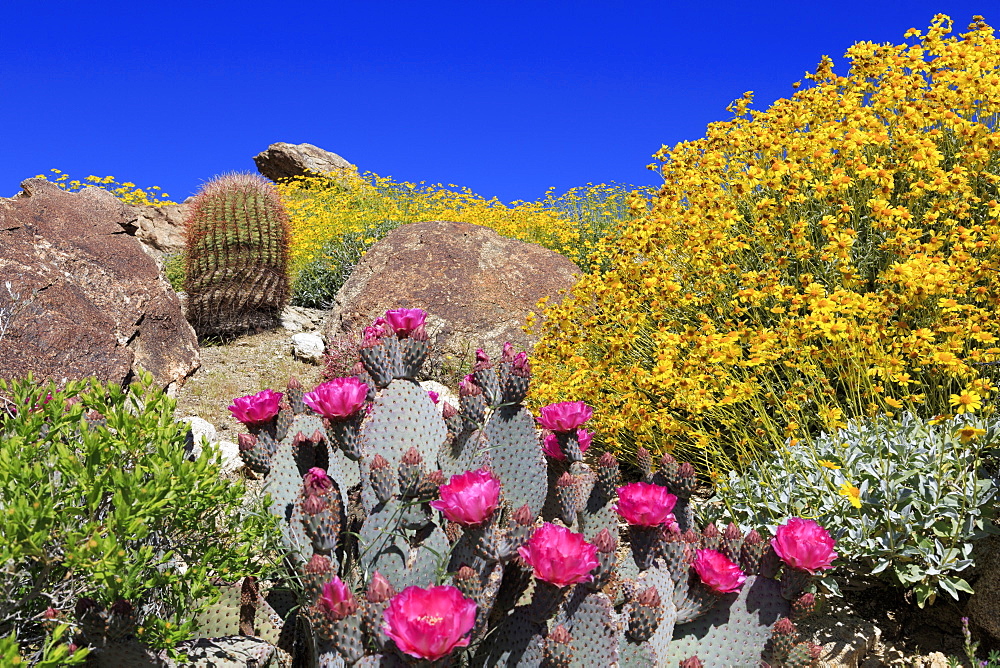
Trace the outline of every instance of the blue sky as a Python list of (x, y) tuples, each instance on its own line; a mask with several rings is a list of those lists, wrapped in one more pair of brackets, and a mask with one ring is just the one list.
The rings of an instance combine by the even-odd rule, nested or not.
[(706, 123), (727, 118), (726, 104), (753, 89), (757, 109), (792, 93), (791, 86), (825, 54), (833, 57), (843, 73), (843, 52), (855, 41), (900, 42), (908, 27), (927, 28), (935, 12), (949, 14), (962, 32), (976, 13), (1000, 27), (1000, 4), (990, 1), (692, 2), (516, 2), (268, 2), (218, 0), (198, 2), (4, 3), (0, 39), (0, 196), (14, 195), (23, 179), (56, 167), (79, 179), (92, 173), (164, 188), (176, 201), (184, 199), (215, 174), (255, 168), (251, 157), (274, 142), (311, 143), (338, 154), (365, 170), (403, 180), (454, 183), (505, 201), (538, 199), (550, 185), (560, 191), (590, 182), (657, 184), (658, 176), (645, 168), (661, 145), (703, 136)]

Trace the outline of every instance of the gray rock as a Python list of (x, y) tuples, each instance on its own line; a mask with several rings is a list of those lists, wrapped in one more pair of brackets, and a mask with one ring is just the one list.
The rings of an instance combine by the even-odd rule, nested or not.
[(202, 453), (202, 441), (203, 437), (209, 443), (215, 442), (218, 438), (216, 428), (209, 422), (199, 417), (189, 417), (181, 418), (180, 421), (186, 422), (189, 426), (193, 435), (193, 448), (190, 454), (195, 458), (200, 457)]
[(295, 145), (283, 142), (270, 144), (269, 148), (253, 157), (254, 161), (260, 174), (274, 181), (310, 174), (335, 174), (344, 170), (353, 170), (354, 166), (339, 155), (329, 152), (307, 143)]
[(317, 329), (322, 322), (326, 315), (326, 311), (319, 309), (314, 309), (289, 305), (285, 307), (281, 314), (281, 324), (284, 329), (291, 332), (311, 331)]
[(293, 355), (297, 358), (310, 363), (317, 364), (321, 362), (325, 347), (324, 341), (319, 335), (308, 333), (299, 333), (292, 336)]

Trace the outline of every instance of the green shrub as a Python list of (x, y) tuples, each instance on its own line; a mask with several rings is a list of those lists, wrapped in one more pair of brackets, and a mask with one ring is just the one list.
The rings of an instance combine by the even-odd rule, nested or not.
[(186, 260), (183, 252), (168, 255), (164, 258), (163, 269), (164, 275), (167, 280), (175, 292), (182, 292), (184, 289)]
[(811, 442), (789, 443), (770, 458), (738, 474), (734, 472), (717, 484), (718, 506), (706, 508), (706, 514), (745, 526), (775, 526), (792, 516), (812, 518), (828, 529), (837, 542), (838, 559), (834, 576), (857, 583), (873, 573), (898, 586), (913, 590), (921, 606), (941, 589), (958, 599), (958, 591), (972, 591), (959, 573), (973, 565), (973, 543), (991, 533), (1000, 533), (992, 521), (997, 514), (997, 449), (1000, 445), (1000, 418), (981, 419), (966, 415), (949, 420), (920, 421), (907, 414), (898, 420), (887, 418), (854, 420), (832, 435), (823, 434)]
[[(186, 426), (173, 421), (174, 401), (154, 387), (149, 374), (127, 389), (92, 381), (70, 381), (63, 390), (31, 380), (0, 381), (0, 394), (8, 400), (0, 417), (0, 514), (4, 526), (0, 547), (0, 638), (15, 636), (23, 656), (34, 662), (43, 656), (55, 622), (67, 619), (79, 596), (89, 596), (108, 605), (121, 597), (133, 603), (139, 614), (138, 638), (153, 647), (170, 647), (195, 632), (194, 616), (217, 596), (211, 578), (231, 579), (268, 572), (265, 557), (276, 536), (270, 515), (244, 504), (244, 485), (220, 479), (219, 452), (206, 446), (204, 455), (191, 462), (184, 453)], [(10, 640), (3, 640), (4, 656), (8, 655)], [(53, 620), (43, 615), (51, 607)]]
[(360, 231), (348, 231), (341, 236), (325, 243), (319, 253), (299, 271), (293, 282), (291, 304), (301, 307), (327, 309), (331, 307), (337, 293), (350, 276), (367, 249), (401, 224), (397, 221), (385, 220)]

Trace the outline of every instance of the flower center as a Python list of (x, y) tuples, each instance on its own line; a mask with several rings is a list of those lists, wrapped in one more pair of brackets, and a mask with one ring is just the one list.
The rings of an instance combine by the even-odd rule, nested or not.
[(439, 623), (443, 620), (443, 617), (430, 615), (421, 615), (416, 618), (416, 620), (430, 625), (435, 625)]

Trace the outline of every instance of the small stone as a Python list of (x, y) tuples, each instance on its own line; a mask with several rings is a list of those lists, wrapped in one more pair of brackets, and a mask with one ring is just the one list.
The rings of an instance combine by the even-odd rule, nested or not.
[(297, 358), (309, 363), (316, 364), (320, 364), (325, 348), (324, 340), (319, 336), (315, 334), (305, 333), (299, 333), (292, 336), (293, 355)]

